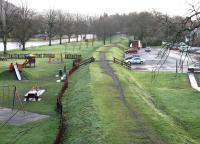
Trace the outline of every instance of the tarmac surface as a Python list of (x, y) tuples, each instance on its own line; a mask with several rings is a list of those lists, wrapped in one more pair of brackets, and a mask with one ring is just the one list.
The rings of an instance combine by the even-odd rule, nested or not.
[(50, 116), (38, 114), (36, 113), (26, 112), (26, 111), (24, 112), (20, 110), (13, 110), (12, 112), (12, 109), (4, 108), (0, 108), (0, 121), (2, 121), (4, 125), (6, 123), (14, 125), (21, 125), (32, 122), (47, 118)]
[[(177, 70), (183, 72), (187, 72), (188, 65), (198, 60), (195, 59), (195, 55), (191, 54), (190, 53), (187, 57), (186, 54), (187, 53), (182, 53), (174, 50), (170, 50), (169, 54), (166, 60), (160, 56), (159, 55), (161, 48), (151, 48), (151, 52), (145, 52), (145, 50), (146, 49), (142, 48), (138, 51), (137, 55), (139, 55), (146, 60), (145, 63), (141, 64), (132, 64), (132, 69), (136, 70), (149, 71), (157, 70), (162, 71), (172, 71), (176, 72), (176, 62), (177, 64)], [(125, 57), (127, 57), (131, 55), (132, 54), (125, 54)], [(180, 61), (182, 58), (183, 64), (183, 68), (182, 66), (182, 62)]]

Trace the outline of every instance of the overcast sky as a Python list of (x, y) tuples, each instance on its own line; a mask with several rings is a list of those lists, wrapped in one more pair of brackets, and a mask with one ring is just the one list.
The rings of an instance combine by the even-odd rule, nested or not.
[(43, 10), (51, 8), (56, 9), (61, 9), (70, 12), (76, 13), (80, 13), (92, 15), (97, 15), (101, 14), (105, 12), (109, 14), (111, 14), (120, 13), (118, 14), (133, 12), (150, 11), (155, 10), (172, 16), (173, 15), (177, 15), (184, 16), (188, 13), (188, 9), (190, 8), (189, 4), (198, 4), (196, 3), (200, 0), (70, 0), (19, 0), (9, 0), (9, 1), (19, 6), (22, 2), (26, 2), (30, 8), (32, 8), (40, 12), (45, 11)]

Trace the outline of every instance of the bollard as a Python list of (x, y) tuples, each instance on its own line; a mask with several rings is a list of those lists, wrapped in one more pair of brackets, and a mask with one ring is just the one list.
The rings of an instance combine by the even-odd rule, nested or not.
[(64, 67), (64, 73), (66, 73), (66, 64)]

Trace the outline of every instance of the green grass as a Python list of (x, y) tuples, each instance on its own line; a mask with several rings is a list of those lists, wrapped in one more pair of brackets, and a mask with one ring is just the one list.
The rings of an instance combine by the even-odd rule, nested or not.
[[(177, 75), (173, 73), (160, 73), (156, 79), (153, 79), (153, 73), (149, 72), (134, 72), (126, 70), (122, 67), (115, 64), (113, 64), (113, 67), (120, 80), (122, 84), (126, 94), (126, 98), (130, 105), (134, 108), (136, 107), (144, 116), (147, 123), (151, 125), (154, 130), (161, 136), (162, 140), (166, 143), (180, 144), (185, 143), (200, 143), (200, 100), (199, 93), (191, 88), (186, 74), (179, 74)], [(120, 49), (116, 49), (116, 47), (114, 47), (110, 50), (114, 53), (107, 53), (107, 57), (117, 56), (121, 51)]]
[[(0, 85), (13, 85), (13, 84), (17, 86), (17, 90), (22, 100), (25, 93), (30, 90), (34, 86), (38, 86), (42, 88), (47, 90), (42, 97), (42, 101), (38, 102), (23, 102), (25, 111), (28, 111), (48, 115), (50, 116), (50, 118), (20, 126), (15, 126), (7, 124), (7, 125), (0, 129), (0, 143), (11, 143), (16, 140), (15, 144), (25, 144), (29, 143), (34, 144), (44, 143), (45, 144), (49, 143), (53, 143), (58, 129), (59, 117), (55, 111), (56, 105), (56, 97), (60, 89), (61, 89), (62, 83), (56, 83), (57, 78), (55, 76), (58, 72), (59, 69), (63, 69), (64, 65), (66, 65), (68, 70), (72, 67), (72, 60), (64, 60), (65, 64), (48, 64), (48, 58), (44, 59), (39, 59), (39, 57), (36, 61), (36, 68), (23, 68), (23, 75), (25, 76), (25, 80), (21, 81), (17, 81), (13, 73), (8, 72), (8, 67), (11, 62), (13, 63), (18, 62), (16, 63), (22, 64), (24, 60), (11, 60), (0, 62)], [(83, 43), (80, 48), (80, 44), (72, 43), (67, 45), (66, 49), (66, 53), (72, 53), (81, 54), (85, 58), (92, 56), (94, 51), (103, 43), (101, 42), (95, 42), (93, 47), (90, 43), (88, 47)], [(50, 47), (49, 46), (35, 47), (31, 49), (27, 49), (26, 51), (15, 50), (8, 52), (11, 53), (61, 53), (65, 52), (65, 45), (54, 45)], [(6, 101), (5, 97), (2, 97), (2, 90), (0, 93), (0, 99)], [(9, 107), (9, 105), (0, 105), (3, 106)], [(27, 134), (22, 134), (24, 130)], [(54, 59), (54, 61), (59, 61), (58, 59)], [(28, 131), (26, 130), (31, 129)]]
[[(167, 72), (161, 72), (156, 79), (152, 79), (154, 75), (150, 72), (129, 71), (116, 64), (110, 63), (119, 79), (124, 90), (125, 98), (128, 104), (129, 108), (118, 98), (118, 92), (114, 85), (113, 81), (109, 75), (107, 75), (101, 67), (101, 62), (97, 62), (80, 68), (69, 79), (70, 84), (63, 99), (66, 129), (63, 143), (72, 144), (119, 144), (142, 143), (153, 143), (146, 140), (145, 137), (160, 144), (196, 144), (200, 143), (200, 100), (199, 93), (191, 88), (186, 74), (176, 74)], [(17, 144), (24, 144), (29, 143), (33, 144), (44, 143), (53, 143), (58, 127), (58, 116), (55, 111), (55, 102), (57, 94), (61, 87), (62, 83), (56, 83), (55, 75), (58, 73), (58, 69), (62, 69), (64, 64), (48, 64), (48, 59), (37, 59), (36, 68), (30, 68), (24, 69), (24, 74), (27, 80), (19, 82), (15, 80), (12, 73), (7, 72), (8, 63), (15, 62), (22, 63), (24, 60), (10, 60), (6, 62), (0, 62), (0, 85), (9, 85), (16, 84), (21, 97), (34, 85), (38, 85), (48, 90), (43, 97), (42, 101), (37, 103), (30, 102), (25, 105), (25, 109), (29, 111), (49, 115), (50, 118), (21, 126), (6, 125), (3, 129), (0, 129), (0, 143), (11, 143), (17, 139)], [(102, 47), (102, 42), (96, 42), (94, 47), (84, 45), (80, 48), (80, 44), (72, 43), (67, 46), (67, 53), (73, 53), (82, 54), (84, 58), (94, 56), (98, 59), (99, 55), (99, 51), (104, 51), (106, 47), (110, 47), (106, 55), (108, 60), (112, 60), (113, 56), (122, 59), (123, 52), (127, 47), (127, 38), (117, 36), (113, 38), (113, 44)], [(64, 45), (55, 45), (51, 47), (45, 46), (32, 49), (24, 52), (18, 51), (13, 51), (10, 53), (58, 53), (66, 51)], [(72, 60), (66, 60), (65, 62), (68, 69), (71, 68)], [(139, 118), (136, 118), (131, 115), (131, 111), (137, 112)], [(24, 135), (20, 136), (21, 132), (33, 127), (34, 127)], [(140, 131), (142, 126), (144, 133)]]
[[(84, 58), (90, 57), (91, 56), (93, 51), (94, 51), (101, 46), (102, 46), (102, 42), (96, 41), (95, 40), (93, 47), (91, 41), (87, 46), (85, 42), (80, 42), (76, 43), (76, 42), (69, 43), (66, 45), (65, 44), (59, 45), (52, 45), (51, 47), (47, 46), (40, 46), (31, 48), (27, 48), (26, 51), (16, 50), (9, 51), (9, 53), (25, 54), (28, 53), (38, 54), (49, 53), (65, 53), (65, 49), (67, 54), (81, 54), (83, 57)], [(66, 46), (66, 50), (65, 47), (65, 45)]]
[[(67, 129), (66, 131), (64, 143), (68, 143), (70, 144), (74, 143), (89, 144), (108, 144), (127, 144), (131, 143), (144, 142), (143, 137), (145, 136), (136, 131), (140, 131), (140, 127), (138, 127), (138, 121), (133, 119), (129, 111), (119, 99), (118, 97), (118, 93), (116, 89), (110, 76), (104, 73), (98, 64), (91, 64), (90, 66), (86, 66), (78, 70), (70, 79), (71, 83), (69, 88), (66, 93), (63, 99), (64, 101), (63, 103), (64, 105)], [(151, 131), (153, 136), (155, 134)]]

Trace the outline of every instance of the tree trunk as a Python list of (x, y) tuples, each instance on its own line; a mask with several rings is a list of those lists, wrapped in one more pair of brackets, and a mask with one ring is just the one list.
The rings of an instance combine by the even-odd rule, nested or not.
[(83, 41), (83, 37), (81, 33), (81, 41)]
[(68, 43), (72, 42), (71, 41), (71, 36), (68, 36)]
[(106, 43), (106, 39), (105, 32), (103, 36), (103, 42), (105, 46)]
[(92, 36), (92, 47), (94, 43), (94, 33)]
[(51, 37), (49, 37), (49, 46), (51, 46)]
[(4, 50), (4, 54), (8, 53), (7, 52), (7, 37), (5, 35), (3, 39)]
[(76, 42), (78, 42), (78, 39), (79, 35), (77, 35), (76, 38)]
[(87, 34), (85, 32), (85, 39), (87, 39)]
[(23, 42), (22, 47), (23, 45), (22, 51), (25, 51), (25, 42)]
[(60, 46), (62, 43), (62, 36), (60, 36)]

